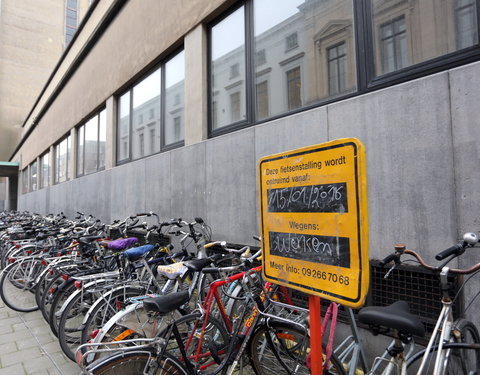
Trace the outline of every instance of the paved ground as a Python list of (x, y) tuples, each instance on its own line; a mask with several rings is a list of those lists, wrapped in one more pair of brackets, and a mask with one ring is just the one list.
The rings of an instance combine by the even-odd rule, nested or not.
[(63, 353), (56, 338), (52, 333), (39, 311), (27, 313), (19, 313), (5, 306), (0, 299), (0, 375), (78, 375), (80, 372), (78, 366), (67, 358)]

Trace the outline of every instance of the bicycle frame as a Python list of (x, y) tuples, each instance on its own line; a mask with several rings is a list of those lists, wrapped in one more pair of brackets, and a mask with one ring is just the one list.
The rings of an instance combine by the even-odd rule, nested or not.
[[(424, 368), (430, 352), (436, 341), (439, 340), (438, 348), (433, 375), (440, 375), (445, 373), (445, 369), (444, 366), (450, 354), (450, 350), (443, 348), (444, 344), (451, 341), (451, 331), (454, 319), (453, 320), (452, 307), (452, 301), (448, 294), (448, 283), (447, 279), (449, 268), (444, 266), (440, 274), (441, 285), (443, 293), (442, 304), (442, 309), (426, 349), (419, 368), (417, 375), (421, 374)], [(441, 325), (441, 333), (438, 332)]]

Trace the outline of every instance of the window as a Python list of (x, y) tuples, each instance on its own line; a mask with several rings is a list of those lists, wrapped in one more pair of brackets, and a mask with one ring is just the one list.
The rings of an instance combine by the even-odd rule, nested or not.
[(298, 47), (298, 36), (297, 32), (294, 32), (286, 37), (286, 51), (288, 51), (297, 47)]
[(478, 43), (476, 2), (473, 0), (457, 0), (455, 9), (456, 27), (456, 39), (457, 49), (466, 48)]
[(268, 92), (268, 83), (269, 82), (265, 81), (264, 82), (258, 83), (256, 87), (257, 107), (257, 118), (260, 120), (268, 117), (269, 113)]
[(66, 0), (65, 17), (65, 46), (67, 46), (71, 41), (77, 29), (78, 17), (78, 7), (77, 0)]
[(55, 174), (54, 179), (55, 183), (59, 183), (67, 181), (70, 177), (69, 164), (71, 157), (71, 135), (65, 138), (55, 146)]
[(288, 105), (288, 109), (291, 110), (301, 107), (302, 103), (301, 94), (301, 82), (300, 69), (301, 68), (297, 67), (286, 72), (287, 78), (287, 89)]
[(241, 112), (240, 93), (236, 92), (230, 95), (230, 105), (231, 123), (236, 122), (240, 120), (241, 118)]
[(255, 66), (259, 66), (262, 65), (266, 63), (266, 56), (265, 49), (262, 49), (256, 52), (255, 61)]
[(28, 167), (26, 167), (26, 168), (22, 170), (22, 191), (24, 194), (29, 192), (29, 174)]
[(181, 121), (181, 117), (175, 117), (174, 120), (174, 132), (175, 138), (176, 138), (180, 137), (182, 125)]
[(183, 100), (184, 96), (184, 90), (185, 68), (184, 53), (183, 51), (165, 63), (165, 115), (164, 138), (163, 146), (170, 146), (176, 144), (184, 140), (184, 126), (183, 122), (184, 114), (184, 104)]
[[(345, 41), (345, 61), (350, 71), (345, 76), (345, 91), (353, 92), (356, 88), (355, 41), (352, 0), (335, 0), (335, 7), (332, 7), (333, 2), (309, 2), (308, 7), (303, 0), (292, 0), (281, 4), (281, 9), (275, 17), (271, 17), (271, 9), (276, 9), (279, 5), (279, 1), (269, 0), (254, 0), (253, 4), (254, 26), (254, 44), (255, 54), (268, 56), (268, 63), (255, 65), (255, 76), (257, 121), (322, 102), (337, 94), (331, 94), (329, 88), (328, 49)], [(262, 95), (259, 95), (259, 84), (267, 80), (269, 81), (268, 91), (264, 90)], [(260, 111), (261, 107), (265, 109), (268, 102), (268, 111)]]
[(80, 126), (77, 130), (77, 176), (80, 176), (92, 173), (102, 169), (105, 167), (105, 154), (106, 132), (106, 110), (104, 110), (89, 119), (85, 124)]
[(342, 43), (332, 47), (328, 48), (327, 52), (328, 66), (329, 88), (329, 95), (336, 95), (345, 91), (346, 87), (346, 49), (345, 44), (343, 41)]
[(184, 85), (185, 71), (184, 52), (182, 51), (163, 64), (118, 98), (117, 135), (117, 163), (120, 163), (145, 157), (159, 152), (166, 147), (178, 146), (184, 140), (184, 130), (182, 122), (179, 132), (174, 132), (174, 117), (183, 118), (184, 104)]
[[(211, 48), (210, 63), (211, 89), (211, 106), (212, 116), (215, 120), (212, 123), (212, 130), (224, 127), (240, 120), (246, 118), (245, 81), (246, 74), (245, 69), (246, 60), (245, 47), (245, 7), (241, 6), (211, 28), (210, 35)], [(215, 109), (214, 111), (213, 98), (215, 94)], [(230, 78), (236, 78), (236, 81), (232, 83)], [(242, 100), (239, 99), (241, 94)]]
[[(208, 108), (209, 136), (215, 136), (249, 126), (261, 121), (367, 92), (479, 60), (480, 56), (479, 29), (479, 0), (427, 0), (423, 1), (387, 0), (367, 0), (363, 1), (345, 0), (241, 0), (233, 2), (230, 10), (208, 26), (208, 79), (209, 87)], [(362, 38), (355, 39), (358, 31)]]
[(380, 28), (381, 61), (382, 73), (388, 73), (402, 68), (408, 66), (406, 31), (405, 19), (403, 16), (395, 20), (382, 24)]
[(240, 76), (240, 71), (238, 62), (230, 67), (230, 79), (233, 79)]
[(49, 162), (50, 153), (48, 152), (44, 154), (43, 154), (40, 159), (40, 188), (44, 188), (49, 186), (50, 170)]
[(37, 176), (38, 178), (37, 171), (38, 173), (37, 166), (37, 160), (30, 165), (30, 189), (31, 191), (35, 191), (38, 189), (37, 182), (38, 181)]
[[(122, 162), (122, 161), (130, 159), (130, 91), (120, 97), (118, 103), (117, 131), (117, 145), (118, 151), (117, 158), (117, 162)], [(124, 147), (120, 147), (121, 144)]]
[[(374, 63), (376, 67), (375, 72), (377, 76), (387, 73), (391, 73), (424, 62), (430, 61), (430, 66), (425, 65), (425, 71), (441, 64), (448, 64), (447, 59), (443, 62), (439, 59), (432, 61), (437, 58), (478, 44), (477, 1), (469, 0), (427, 1), (429, 2), (415, 1), (410, 2), (394, 0), (369, 0), (373, 16), (372, 23), (373, 29)], [(462, 62), (459, 57), (458, 62)]]

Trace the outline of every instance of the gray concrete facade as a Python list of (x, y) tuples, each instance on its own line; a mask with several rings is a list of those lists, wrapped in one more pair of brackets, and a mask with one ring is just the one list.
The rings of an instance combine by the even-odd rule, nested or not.
[(478, 224), (475, 182), (480, 181), (480, 173), (474, 167), (478, 160), (475, 136), (478, 132), (478, 119), (472, 115), (480, 93), (472, 77), (479, 73), (480, 64), (477, 63), (290, 116), (170, 151), (20, 196), (19, 208), (45, 213), (62, 211), (71, 216), (76, 209), (94, 214), (107, 222), (139, 211), (154, 210), (164, 217), (184, 217), (201, 216), (212, 225), (216, 237), (249, 244), (251, 236), (259, 232), (259, 215), (257, 203), (257, 162), (262, 156), (345, 137), (355, 137), (364, 143), (367, 153), (367, 162), (371, 257), (381, 257), (395, 242), (405, 242), (412, 248), (427, 249), (431, 254), (454, 243), (463, 232), (477, 229)]

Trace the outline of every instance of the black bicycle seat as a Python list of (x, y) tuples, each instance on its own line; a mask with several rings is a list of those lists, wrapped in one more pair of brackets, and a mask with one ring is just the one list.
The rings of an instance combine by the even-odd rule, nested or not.
[(374, 326), (381, 326), (397, 330), (401, 333), (421, 337), (425, 337), (425, 329), (423, 324), (418, 317), (410, 313), (410, 311), (408, 303), (404, 301), (398, 301), (386, 307), (379, 307), (375, 306), (362, 308), (358, 314), (359, 321), (366, 324)]
[(143, 305), (146, 311), (151, 311), (158, 312), (164, 314), (171, 312), (180, 307), (189, 301), (190, 297), (188, 291), (183, 291), (162, 296), (154, 297), (143, 300)]

